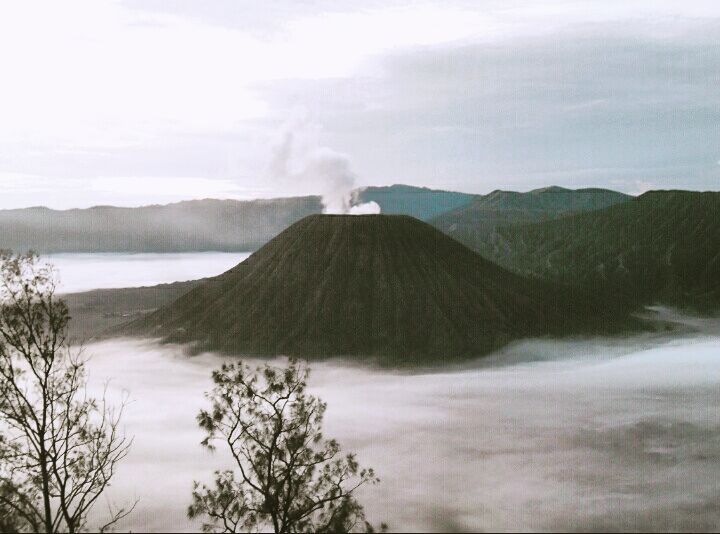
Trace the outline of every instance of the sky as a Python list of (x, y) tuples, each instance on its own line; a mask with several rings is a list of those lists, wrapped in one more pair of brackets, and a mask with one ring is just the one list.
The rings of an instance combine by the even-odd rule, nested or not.
[[(275, 0), (69, 0), (65, 2), (20, 0), (0, 3), (0, 209), (41, 205), (63, 209), (101, 204), (138, 205), (208, 197), (249, 199), (321, 193), (323, 186), (314, 171), (341, 168), (356, 186), (406, 184), (481, 193), (499, 189), (528, 190), (553, 184), (574, 188), (600, 186), (638, 194), (650, 189), (720, 190), (720, 3), (715, 0), (441, 0)], [(337, 166), (317, 165), (329, 157)]]

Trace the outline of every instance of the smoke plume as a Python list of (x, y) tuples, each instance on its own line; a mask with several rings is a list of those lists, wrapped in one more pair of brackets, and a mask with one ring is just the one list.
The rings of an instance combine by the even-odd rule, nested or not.
[(371, 201), (365, 203), (357, 204), (350, 207), (348, 213), (352, 215), (371, 214), (378, 214), (381, 212), (381, 208), (379, 204), (375, 201)]
[(329, 214), (359, 214), (380, 213), (380, 206), (375, 202), (357, 203), (352, 195), (356, 180), (356, 176), (352, 170), (348, 156), (321, 145), (307, 131), (309, 127), (301, 125), (286, 128), (281, 140), (274, 149), (269, 170), (270, 177), (277, 183), (291, 187), (300, 186), (322, 196), (323, 212)]

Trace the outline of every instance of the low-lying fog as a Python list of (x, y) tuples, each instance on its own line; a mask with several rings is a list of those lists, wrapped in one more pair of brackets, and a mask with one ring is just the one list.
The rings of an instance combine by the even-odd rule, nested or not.
[[(356, 451), (362, 464), (374, 467), (383, 481), (361, 494), (371, 520), (388, 522), (392, 530), (418, 531), (547, 530), (717, 530), (720, 518), (720, 327), (708, 321), (703, 332), (672, 337), (642, 336), (622, 340), (530, 341), (514, 344), (500, 354), (463, 369), (416, 373), (403, 373), (327, 362), (313, 364), (312, 390), (328, 402), (325, 435), (338, 438), (345, 450)], [(193, 479), (208, 479), (214, 469), (228, 465), (220, 451), (213, 456), (200, 447), (201, 433), (194, 422), (212, 368), (222, 360), (214, 354), (187, 358), (179, 348), (125, 340), (90, 345), (92, 380), (97, 383), (112, 376), (111, 393), (129, 388), (132, 401), (124, 417), (128, 433), (136, 435), (132, 452), (122, 465), (112, 490), (116, 500), (141, 499), (135, 513), (122, 525), (124, 529), (159, 531), (193, 530), (185, 515)]]
[(140, 253), (136, 254), (114, 253), (89, 253), (44, 255), (41, 260), (51, 263), (57, 270), (60, 280), (59, 290), (63, 293), (71, 293), (103, 288), (137, 287), (198, 279), (219, 274), (231, 268), (248, 257), (251, 253), (194, 252), (190, 253)]

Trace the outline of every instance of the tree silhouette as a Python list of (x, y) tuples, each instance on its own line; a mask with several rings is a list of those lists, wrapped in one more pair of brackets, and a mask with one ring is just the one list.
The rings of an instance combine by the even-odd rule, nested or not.
[(268, 365), (252, 370), (245, 363), (226, 364), (212, 374), (214, 388), (206, 394), (212, 408), (199, 412), (198, 423), (208, 433), (202, 444), (212, 450), (218, 440), (228, 446), (239, 472), (217, 470), (212, 488), (195, 482), (189, 518), (204, 518), (203, 530), (207, 532), (239, 532), (272, 530), (276, 532), (350, 532), (356, 530), (373, 531), (372, 526), (366, 521), (363, 508), (352, 494), (361, 486), (379, 482), (372, 469), (361, 469), (353, 454), (341, 455), (339, 444), (334, 440), (324, 440), (321, 430), (326, 404), (306, 393), (308, 368), (292, 358), (286, 368), (278, 368)]
[[(54, 295), (56, 286), (52, 267), (39, 265), (37, 256), (32, 254), (17, 256), (2, 252), (0, 256), (0, 530), (4, 532), (79, 532), (88, 528), (88, 515), (110, 483), (117, 465), (127, 454), (131, 442), (118, 432), (122, 407), (116, 410), (106, 404), (105, 399), (90, 398), (86, 390), (85, 361), (79, 352), (71, 349), (67, 340), (67, 328), (70, 317), (66, 305)], [(104, 531), (130, 512), (132, 508), (116, 509), (111, 508), (107, 523), (92, 526), (93, 530)]]

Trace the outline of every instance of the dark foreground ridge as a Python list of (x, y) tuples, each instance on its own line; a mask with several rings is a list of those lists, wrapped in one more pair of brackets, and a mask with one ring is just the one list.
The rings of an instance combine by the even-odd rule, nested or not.
[(371, 215), (365, 216), (310, 215), (291, 226), (238, 266), (190, 291), (176, 301), (126, 327), (126, 332), (163, 338), (173, 342), (195, 342), (198, 350), (215, 350), (234, 354), (295, 355), (306, 357), (372, 356), (398, 363), (422, 360), (439, 362), (449, 358), (478, 356), (520, 337), (606, 331), (615, 325), (583, 296), (546, 283), (523, 278), (493, 264), (431, 226), (408, 216)]

